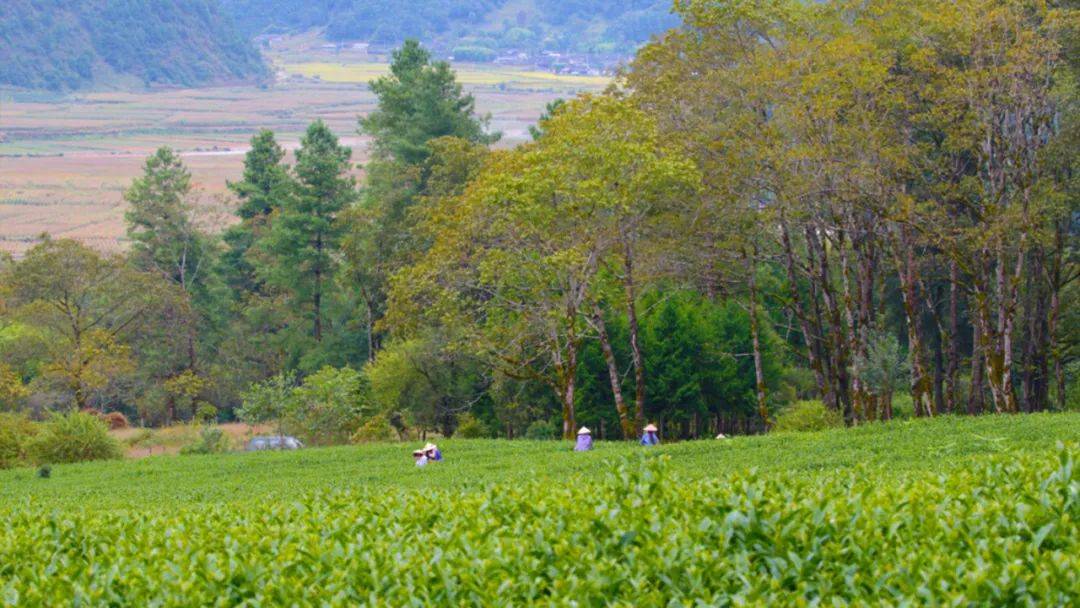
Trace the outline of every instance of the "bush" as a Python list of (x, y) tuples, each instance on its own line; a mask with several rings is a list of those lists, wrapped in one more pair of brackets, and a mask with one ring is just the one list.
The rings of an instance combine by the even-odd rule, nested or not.
[(482, 422), (470, 413), (464, 413), (458, 417), (458, 426), (455, 433), (462, 438), (484, 438), (490, 436), (490, 431)]
[(21, 464), (27, 461), (27, 450), (30, 442), (38, 431), (38, 425), (29, 420), (26, 416), (20, 414), (0, 413), (0, 469), (10, 468)]
[(184, 455), (195, 454), (208, 454), (223, 453), (229, 451), (230, 447), (229, 439), (221, 429), (216, 427), (206, 427), (201, 430), (197, 439), (193, 442), (181, 448), (180, 453)]
[(110, 430), (116, 430), (128, 428), (130, 425), (128, 420), (124, 414), (117, 411), (104, 414), (101, 419), (107, 425)]
[(525, 435), (525, 439), (536, 440), (554, 440), (557, 436), (557, 430), (555, 426), (551, 421), (545, 420), (538, 420), (531, 423), (526, 430)]
[(844, 427), (843, 416), (837, 411), (829, 409), (819, 400), (797, 401), (780, 412), (772, 429), (776, 432), (794, 432), (817, 431), (833, 428)]
[(893, 397), (892, 403), (893, 415), (893, 419), (909, 419), (914, 418), (914, 405), (912, 397), (910, 393), (904, 392), (902, 393), (896, 393)]
[(66, 415), (53, 415), (29, 444), (28, 451), (30, 458), (38, 464), (70, 463), (94, 460), (122, 458), (123, 452), (120, 443), (109, 435), (107, 425), (94, 415), (81, 412), (74, 412)]
[(350, 438), (350, 442), (354, 444), (392, 440), (397, 438), (397, 434), (385, 414), (379, 414), (370, 418), (357, 429)]
[(218, 414), (218, 408), (211, 404), (203, 401), (204, 402), (199, 402), (199, 404), (194, 415), (194, 420), (199, 423), (208, 424), (212, 424), (217, 422)]
[(81, 410), (82, 413), (93, 416), (105, 423), (110, 430), (116, 430), (130, 427), (129, 421), (123, 413), (119, 412), (112, 412), (106, 413), (99, 409), (87, 407)]

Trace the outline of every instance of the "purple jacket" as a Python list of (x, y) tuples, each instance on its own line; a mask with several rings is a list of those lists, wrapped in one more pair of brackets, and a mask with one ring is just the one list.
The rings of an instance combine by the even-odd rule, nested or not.
[(590, 451), (593, 446), (593, 441), (591, 435), (586, 434), (582, 434), (577, 436), (577, 441), (573, 451)]

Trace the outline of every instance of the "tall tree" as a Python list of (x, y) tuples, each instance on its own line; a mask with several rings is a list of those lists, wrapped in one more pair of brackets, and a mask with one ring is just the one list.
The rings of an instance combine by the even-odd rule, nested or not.
[(366, 181), (361, 202), (346, 218), (350, 228), (345, 247), (351, 277), (366, 310), (371, 357), (378, 346), (376, 323), (383, 316), (389, 277), (413, 261), (426, 247), (428, 241), (413, 232), (426, 211), (413, 209), (420, 201), (436, 199), (449, 190), (461, 187), (470, 176), (468, 171), (446, 170), (456, 165), (460, 168), (475, 166), (486, 146), (499, 138), (499, 134), (487, 131), (488, 117), (476, 114), (474, 97), (464, 93), (447, 62), (432, 61), (431, 55), (413, 39), (394, 52), (389, 74), (369, 83), (378, 100), (377, 110), (359, 120), (359, 133), (372, 137), (373, 160), (366, 167)]
[(242, 179), (237, 182), (231, 182), (227, 185), (240, 202), (236, 210), (241, 222), (228, 228), (222, 236), (227, 248), (222, 257), (223, 276), (236, 295), (255, 293), (260, 287), (250, 255), (257, 255), (257, 249), (251, 250), (256, 240), (268, 234), (272, 214), (282, 208), (285, 202), (294, 192), (295, 186), (287, 167), (283, 162), (285, 151), (276, 141), (273, 132), (263, 129), (251, 138), (250, 149), (246, 154)]
[(402, 47), (393, 53), (389, 74), (370, 82), (371, 89), (378, 99), (377, 110), (360, 119), (360, 132), (373, 137), (373, 150), (377, 159), (397, 161), (412, 166), (421, 165), (431, 153), (428, 142), (436, 138), (450, 136), (476, 143), (494, 143), (499, 135), (486, 133), (487, 117), (478, 117), (475, 112), (475, 100), (472, 95), (464, 93), (448, 63), (444, 61), (432, 61), (430, 53), (415, 40), (407, 40)]
[(10, 289), (15, 314), (24, 321), (47, 331), (46, 344), (48, 360), (45, 374), (58, 380), (71, 396), (73, 405), (80, 409), (89, 406), (92, 393), (119, 375), (129, 373), (133, 368), (128, 342), (154, 314), (161, 282), (149, 273), (134, 270), (121, 258), (101, 255), (75, 241), (47, 239), (29, 250), (24, 258), (6, 270), (2, 280)]
[(338, 221), (338, 214), (356, 199), (355, 180), (351, 173), (351, 149), (342, 146), (326, 124), (319, 120), (309, 126), (296, 153), (296, 170), (297, 186), (295, 196), (288, 197), (274, 220), (265, 245), (272, 258), (257, 272), (272, 286), (291, 295), (294, 310), (311, 321), (311, 336), (316, 343), (323, 341), (324, 300), (328, 289), (332, 287), (338, 264), (337, 249), (342, 227)]

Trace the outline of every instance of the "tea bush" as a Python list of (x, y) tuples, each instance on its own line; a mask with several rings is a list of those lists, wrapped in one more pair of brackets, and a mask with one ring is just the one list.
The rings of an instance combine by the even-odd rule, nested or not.
[(839, 412), (829, 409), (820, 400), (805, 400), (793, 403), (778, 414), (772, 430), (776, 432), (815, 431), (844, 427), (843, 417)]
[(119, 442), (108, 434), (108, 427), (98, 417), (82, 412), (73, 412), (65, 415), (55, 414), (42, 426), (41, 430), (32, 440), (28, 446), (28, 451), (32, 460), (40, 464), (72, 463), (77, 462), (119, 458), (124, 454)]
[(415, 467), (409, 454), (415, 445), (377, 444), (296, 451), (221, 454), (196, 459), (159, 457), (134, 461), (55, 466), (48, 481), (23, 468), (0, 472), (0, 605), (396, 605), (633, 605), (637, 606), (746, 605), (1076, 605), (1080, 598), (1080, 484), (1077, 467), (1080, 414), (1041, 414), (1024, 416), (940, 417), (825, 431), (666, 444), (647, 450), (631, 442), (597, 442), (593, 452), (573, 453), (569, 441), (440, 440), (445, 459), (439, 466)]
[(803, 604), (1074, 605), (1080, 598), (1080, 485), (1075, 445), (1019, 458), (998, 455), (973, 468), (901, 478), (867, 470), (827, 476), (746, 472), (693, 481), (680, 478), (669, 458), (640, 455), (619, 459), (601, 476), (555, 484), (523, 480), (468, 493), (451, 490), (426, 491), (423, 501), (410, 492), (322, 491), (287, 502), (189, 508), (143, 514), (87, 510), (59, 513), (30, 506), (12, 509), (0, 531), (0, 600), (11, 605), (385, 605), (406, 606), (570, 604), (585, 605), (796, 605)]

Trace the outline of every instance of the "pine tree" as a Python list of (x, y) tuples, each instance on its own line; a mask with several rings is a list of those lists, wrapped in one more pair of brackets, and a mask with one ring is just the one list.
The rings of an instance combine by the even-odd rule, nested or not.
[(280, 211), (275, 218), (265, 246), (272, 259), (260, 269), (260, 274), (271, 284), (292, 296), (293, 305), (302, 310), (301, 315), (310, 317), (312, 324), (312, 336), (317, 343), (323, 338), (323, 302), (326, 291), (333, 281), (337, 264), (336, 253), (341, 232), (338, 214), (355, 199), (355, 179), (349, 174), (351, 150), (341, 145), (325, 123), (320, 120), (310, 126), (301, 141), (301, 147), (296, 153), (295, 171), (297, 184), (295, 196), (287, 197)]
[(239, 223), (227, 229), (223, 236), (227, 249), (222, 256), (221, 264), (223, 277), (236, 295), (259, 292), (262, 284), (257, 277), (252, 261), (248, 259), (248, 252), (257, 240), (268, 233), (272, 214), (281, 208), (288, 197), (293, 194), (295, 184), (283, 161), (286, 151), (276, 142), (273, 132), (264, 129), (251, 138), (251, 148), (245, 156), (243, 180), (229, 183), (229, 189), (236, 195), (240, 202), (237, 213), (241, 219)]

